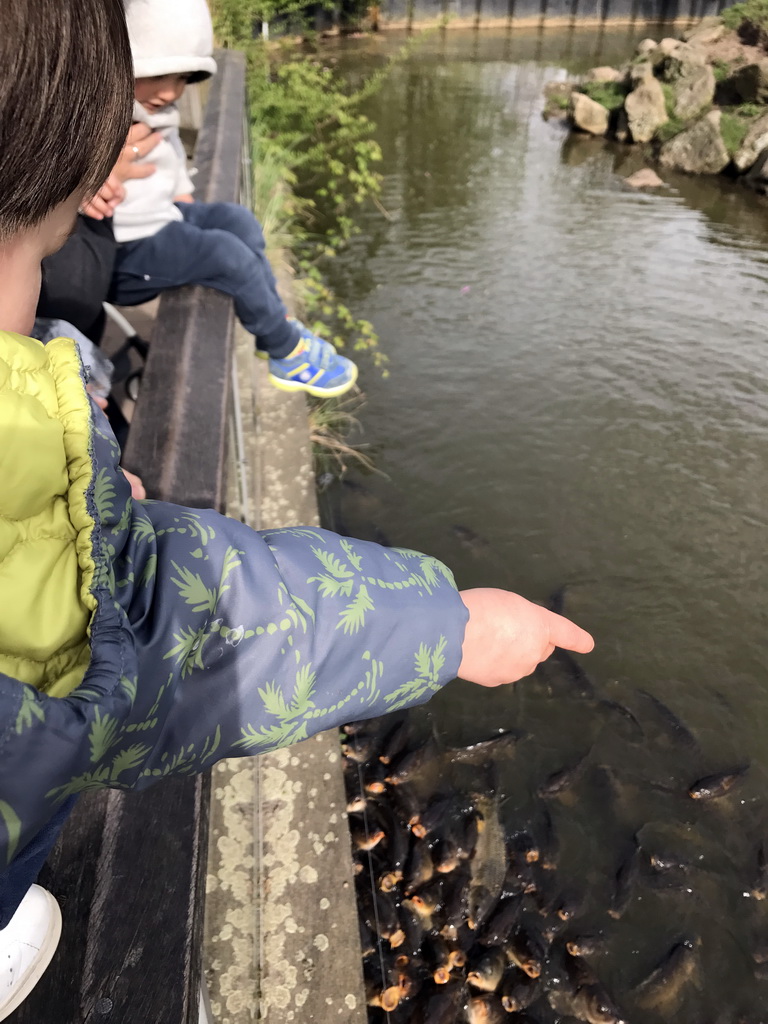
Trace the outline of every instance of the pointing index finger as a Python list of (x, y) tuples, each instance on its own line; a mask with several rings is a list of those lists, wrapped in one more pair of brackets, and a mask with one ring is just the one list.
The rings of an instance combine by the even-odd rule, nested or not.
[(593, 637), (586, 631), (568, 619), (549, 611), (550, 642), (557, 647), (584, 654), (591, 652), (595, 646)]

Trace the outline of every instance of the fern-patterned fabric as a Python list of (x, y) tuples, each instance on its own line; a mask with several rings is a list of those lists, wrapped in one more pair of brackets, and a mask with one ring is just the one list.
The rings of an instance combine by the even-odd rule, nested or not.
[(261, 753), (356, 719), (424, 702), (456, 674), (467, 616), (448, 568), (426, 555), (343, 538), (319, 529), (300, 528), (259, 532), (214, 513), (155, 502), (134, 503), (118, 466), (119, 450), (103, 416), (88, 400), (74, 343), (62, 338), (44, 347), (17, 335), (0, 333), (0, 727), (0, 868), (14, 859), (67, 797), (100, 786), (138, 790), (171, 773), (197, 773), (224, 757)]

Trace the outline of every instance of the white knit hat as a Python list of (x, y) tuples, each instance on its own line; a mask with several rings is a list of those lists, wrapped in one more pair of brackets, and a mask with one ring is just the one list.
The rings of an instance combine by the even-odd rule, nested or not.
[(213, 48), (213, 32), (210, 14), (205, 0), (126, 0), (126, 15), (133, 57), (135, 78), (191, 73), (190, 82), (204, 80), (217, 72), (216, 63), (211, 55)]

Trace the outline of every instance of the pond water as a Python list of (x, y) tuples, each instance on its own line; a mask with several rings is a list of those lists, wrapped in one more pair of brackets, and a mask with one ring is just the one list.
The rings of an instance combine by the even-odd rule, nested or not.
[[(451, 565), (460, 586), (509, 587), (543, 603), (560, 590), (566, 613), (595, 634), (596, 652), (581, 661), (600, 696), (628, 707), (643, 727), (640, 742), (626, 719), (577, 696), (563, 671), (486, 694), (456, 682), (428, 707), (445, 743), (470, 743), (503, 726), (523, 727), (530, 735), (501, 777), (505, 826), (535, 813), (535, 788), (547, 774), (586, 754), (589, 770), (575, 788), (550, 803), (562, 840), (563, 879), (590, 891), (591, 927), (604, 928), (600, 900), (613, 883), (621, 841), (655, 831), (701, 865), (694, 884), (641, 894), (611, 930), (612, 951), (600, 968), (617, 992), (626, 993), (682, 932), (699, 944), (697, 975), (665, 1011), (634, 1008), (630, 1021), (677, 1020), (692, 1024), (766, 1017), (768, 990), (754, 975), (749, 950), (768, 927), (768, 905), (746, 896), (768, 831), (768, 699), (766, 529), (768, 514), (768, 417), (766, 341), (768, 206), (734, 183), (668, 175), (663, 190), (638, 194), (622, 182), (644, 162), (636, 151), (585, 137), (569, 137), (562, 125), (541, 118), (545, 82), (628, 57), (638, 34), (626, 29), (595, 33), (434, 33), (396, 69), (368, 106), (384, 154), (382, 206), (364, 213), (362, 233), (330, 270), (338, 295), (375, 324), (391, 363), (387, 380), (363, 363), (360, 381), (367, 401), (358, 415), (383, 475), (354, 475), (320, 494), (325, 524), (354, 535), (427, 551)], [(403, 38), (389, 37), (340, 43), (338, 62), (354, 78), (378, 67)], [(698, 805), (685, 791), (700, 775), (749, 764), (749, 771), (727, 797)], [(664, 700), (695, 734), (696, 744), (683, 744), (642, 691)]]

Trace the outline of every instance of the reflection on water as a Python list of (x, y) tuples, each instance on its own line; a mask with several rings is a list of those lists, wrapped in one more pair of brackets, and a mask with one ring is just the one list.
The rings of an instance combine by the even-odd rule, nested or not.
[[(657, 194), (637, 194), (620, 180), (638, 167), (638, 153), (596, 140), (571, 136), (541, 118), (541, 88), (547, 80), (625, 57), (633, 42), (623, 32), (603, 35), (437, 34), (398, 69), (370, 106), (384, 154), (386, 220), (374, 210), (366, 217), (363, 234), (332, 270), (340, 296), (376, 325), (392, 364), (387, 381), (363, 368), (365, 439), (381, 448), (379, 466), (387, 475), (334, 486), (321, 497), (326, 522), (352, 534), (428, 550), (451, 565), (461, 586), (499, 585), (543, 601), (565, 583), (565, 611), (595, 634), (599, 646), (585, 664), (601, 695), (630, 707), (648, 731), (644, 743), (628, 742), (620, 722), (571, 695), (563, 680), (536, 680), (478, 698), (473, 688), (455, 683), (430, 706), (448, 743), (468, 742), (501, 725), (518, 725), (531, 733), (524, 755), (502, 777), (508, 814), (529, 814), (532, 793), (545, 775), (589, 749), (590, 770), (557, 813), (574, 879), (598, 888), (615, 868), (616, 842), (640, 828), (679, 828), (683, 845), (696, 835), (716, 865), (690, 896), (654, 894), (622, 917), (608, 973), (628, 985), (636, 957), (683, 929), (708, 937), (707, 964), (731, 1007), (768, 1005), (746, 963), (741, 933), (763, 924), (740, 892), (766, 818), (768, 703), (766, 695), (766, 577), (764, 556), (768, 477), (765, 322), (767, 207), (734, 184), (672, 176)], [(705, 806), (657, 788), (663, 783), (680, 793), (699, 775), (748, 760), (752, 766), (743, 786)], [(694, 750), (661, 735), (641, 690), (661, 696), (698, 737)], [(379, 63), (391, 40), (348, 44), (341, 58), (352, 76)], [(679, 1019), (704, 1024), (705, 985)], [(623, 769), (635, 782), (615, 783)]]

